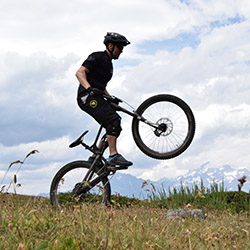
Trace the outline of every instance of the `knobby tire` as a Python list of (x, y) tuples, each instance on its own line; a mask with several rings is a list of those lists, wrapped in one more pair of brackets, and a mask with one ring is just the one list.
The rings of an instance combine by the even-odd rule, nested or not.
[(166, 131), (158, 136), (155, 135), (155, 128), (154, 128), (135, 117), (132, 122), (132, 132), (135, 143), (142, 152), (151, 157), (157, 159), (171, 159), (181, 154), (188, 148), (192, 141), (195, 133), (195, 119), (192, 111), (188, 105), (182, 100), (176, 96), (165, 94), (160, 94), (152, 97), (146, 100), (140, 105), (136, 111), (138, 115), (143, 117), (149, 121), (155, 123), (160, 124), (166, 127)]
[[(50, 191), (50, 200), (52, 205), (56, 208), (60, 208), (63, 206), (74, 204), (76, 203), (76, 199), (73, 196), (72, 191), (76, 183), (81, 182), (90, 167), (90, 163), (85, 161), (73, 161), (75, 162), (68, 163), (57, 172), (52, 181)], [(91, 194), (92, 200), (98, 198), (103, 204), (108, 205), (110, 201), (111, 194), (111, 190), (109, 181), (107, 177), (103, 177), (101, 181), (102, 187), (101, 194)], [(87, 202), (86, 196), (90, 193), (84, 195), (82, 199), (78, 202)], [(97, 170), (96, 170), (94, 175), (98, 175)], [(96, 186), (94, 191), (98, 192)], [(97, 186), (101, 189), (99, 183)], [(91, 191), (95, 188), (94, 188), (89, 191)], [(76, 178), (76, 180), (73, 179)]]

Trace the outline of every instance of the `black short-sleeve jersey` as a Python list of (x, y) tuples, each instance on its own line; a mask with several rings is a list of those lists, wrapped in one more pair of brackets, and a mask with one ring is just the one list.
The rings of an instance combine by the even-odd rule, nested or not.
[[(89, 73), (87, 73), (87, 79), (91, 86), (92, 87), (97, 88), (101, 90), (105, 89), (107, 84), (110, 80), (112, 78), (113, 70), (113, 66), (108, 54), (106, 51), (102, 51), (104, 52), (95, 52), (88, 56), (88, 58), (83, 62), (82, 66), (86, 67), (89, 71)], [(78, 90), (78, 96), (85, 92), (85, 88), (80, 84)]]

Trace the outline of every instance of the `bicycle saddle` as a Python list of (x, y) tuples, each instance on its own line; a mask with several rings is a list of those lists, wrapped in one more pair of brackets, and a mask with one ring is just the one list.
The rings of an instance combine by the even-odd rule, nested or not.
[(84, 138), (84, 137), (89, 131), (88, 130), (86, 131), (77, 139), (68, 146), (71, 148), (75, 147), (81, 144)]

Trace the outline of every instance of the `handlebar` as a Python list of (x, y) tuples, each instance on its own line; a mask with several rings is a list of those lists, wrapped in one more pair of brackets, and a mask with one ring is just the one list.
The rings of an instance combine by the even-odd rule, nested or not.
[(118, 106), (119, 103), (123, 103), (123, 102), (120, 98), (116, 97), (117, 96), (103, 94), (103, 97), (113, 103), (117, 104)]

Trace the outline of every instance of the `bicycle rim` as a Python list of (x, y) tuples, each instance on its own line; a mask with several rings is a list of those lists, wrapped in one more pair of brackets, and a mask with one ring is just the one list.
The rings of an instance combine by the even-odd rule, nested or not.
[[(78, 205), (79, 204), (91, 202), (97, 202), (102, 203), (106, 205), (110, 202), (110, 185), (107, 177), (104, 177), (99, 184), (92, 188), (87, 192), (79, 196), (75, 196), (72, 191), (77, 183), (82, 183), (83, 179), (90, 167), (90, 163), (83, 161), (75, 161), (77, 162), (72, 162), (66, 165), (61, 169), (57, 173), (54, 178), (51, 184), (50, 197), (52, 205), (59, 209), (66, 206)], [(92, 179), (96, 177), (98, 173), (94, 172), (92, 178)]]

